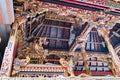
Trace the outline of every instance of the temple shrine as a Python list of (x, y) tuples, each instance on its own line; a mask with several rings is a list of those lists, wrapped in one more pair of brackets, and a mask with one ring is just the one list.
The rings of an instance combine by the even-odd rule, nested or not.
[[(8, 9), (8, 21), (5, 22), (3, 15), (5, 14), (0, 14), (0, 22), (2, 24), (10, 24), (11, 29), (10, 34), (7, 45), (5, 49), (1, 66), (0, 73), (0, 77), (65, 77), (81, 77), (79, 78), (86, 77), (115, 77), (120, 77), (120, 0), (59, 0), (12, 0), (5, 0), (8, 5), (5, 5), (9, 8), (8, 6), (13, 6), (13, 9)], [(1, 0), (0, 5), (5, 2)], [(0, 8), (0, 13), (2, 12), (1, 7)]]

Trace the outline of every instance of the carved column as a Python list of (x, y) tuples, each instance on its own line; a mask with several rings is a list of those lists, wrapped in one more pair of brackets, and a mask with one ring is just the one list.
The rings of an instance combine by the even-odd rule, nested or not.
[(116, 76), (116, 72), (115, 71), (113, 62), (110, 63), (110, 68), (113, 74), (113, 76)]
[(90, 72), (89, 67), (87, 61), (87, 54), (85, 50), (85, 44), (84, 41), (81, 45), (81, 53), (83, 58), (84, 66), (85, 66), (86, 74), (89, 74), (90, 76)]
[(10, 77), (11, 73), (12, 65), (15, 53), (17, 44), (17, 37), (16, 39), (17, 31), (17, 27), (18, 26), (14, 25), (10, 34), (10, 35), (7, 47), (6, 47), (3, 59), (0, 72), (0, 77)]
[(105, 41), (107, 44), (107, 45), (109, 52), (111, 55), (114, 62), (114, 65), (117, 76), (120, 76), (120, 61), (117, 54), (116, 54), (114, 49), (111, 43), (110, 42), (110, 38), (109, 40), (108, 34), (105, 28), (100, 28), (98, 31), (103, 37)]
[(87, 56), (86, 58), (87, 54), (85, 50), (85, 46), (87, 38), (88, 35), (94, 26), (93, 26), (91, 22), (90, 24), (88, 24), (84, 30), (82, 32), (77, 38), (75, 43), (74, 44), (71, 48), (70, 51), (75, 51), (76, 49), (76, 48), (80, 47), (81, 49), (81, 51), (83, 58), (84, 65), (86, 70), (86, 74), (89, 74), (90, 76), (90, 72), (89, 67), (87, 63)]
[(25, 1), (24, 4), (23, 8), (24, 6), (24, 11), (26, 11), (29, 3), (27, 2), (29, 1)]
[(0, 77), (10, 77), (11, 75), (12, 70), (12, 66), (14, 58), (14, 57), (16, 54), (17, 47), (18, 43), (18, 37), (17, 39), (18, 31), (18, 26), (20, 26), (23, 22), (24, 24), (26, 20), (24, 18), (20, 17), (18, 22), (17, 20), (16, 20), (13, 25), (10, 35), (7, 47), (6, 47), (3, 59), (0, 72)]
[(66, 70), (64, 73), (65, 78), (66, 77), (68, 77), (68, 72)]

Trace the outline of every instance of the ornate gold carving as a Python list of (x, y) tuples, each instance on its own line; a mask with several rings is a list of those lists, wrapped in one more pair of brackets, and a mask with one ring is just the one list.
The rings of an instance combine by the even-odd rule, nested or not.
[(60, 62), (62, 66), (67, 68), (67, 72), (69, 73), (71, 77), (74, 77), (75, 76), (72, 68), (74, 67), (72, 58), (71, 57), (69, 61), (66, 61), (63, 57), (62, 59), (61, 57)]

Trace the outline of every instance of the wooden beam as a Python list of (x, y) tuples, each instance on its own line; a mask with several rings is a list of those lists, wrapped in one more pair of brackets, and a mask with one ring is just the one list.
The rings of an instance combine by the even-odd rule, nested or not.
[[(55, 38), (46, 37), (46, 39), (50, 39), (57, 40), (65, 41), (69, 41), (69, 39), (65, 39)], [(32, 37), (35, 38), (41, 38), (39, 37)]]
[[(71, 28), (60, 26), (50, 25), (44, 24), (41, 26), (45, 26), (58, 28), (70, 29), (71, 29)], [(71, 26), (70, 25), (70, 27), (71, 27)]]
[(95, 42), (85, 42), (88, 43), (98, 44), (102, 44), (103, 43)]
[(49, 38), (51, 37), (47, 38), (48, 39), (58, 40), (65, 41), (70, 41), (68, 39), (64, 39), (56, 38)]
[[(113, 34), (109, 37), (111, 38), (116, 34)], [(120, 31), (120, 27), (119, 29), (115, 32), (119, 32)]]
[(51, 14), (50, 16), (48, 12), (45, 17), (45, 19), (58, 21), (66, 22), (71, 23), (75, 23), (74, 18), (69, 17), (65, 16), (60, 16)]
[(82, 54), (83, 60), (86, 71), (87, 72), (85, 73), (90, 75), (90, 72), (89, 67), (87, 61), (87, 57), (86, 59), (87, 55), (86, 57), (87, 54), (85, 50), (83, 48), (81, 52)]

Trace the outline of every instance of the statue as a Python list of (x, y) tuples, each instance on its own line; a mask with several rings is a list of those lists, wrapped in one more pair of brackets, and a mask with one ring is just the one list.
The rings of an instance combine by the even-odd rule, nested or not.
[(60, 62), (62, 66), (67, 68), (67, 72), (69, 73), (71, 77), (74, 77), (75, 76), (73, 71), (73, 67), (74, 67), (72, 58), (71, 57), (69, 61), (66, 61), (63, 57), (62, 59), (61, 57)]
[(46, 41), (46, 37), (42, 37), (44, 38), (39, 38), (38, 43), (36, 40), (35, 45), (35, 47), (34, 48), (37, 53), (37, 54), (44, 55), (42, 54), (44, 49), (43, 50), (43, 45), (47, 45), (49, 43)]

